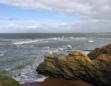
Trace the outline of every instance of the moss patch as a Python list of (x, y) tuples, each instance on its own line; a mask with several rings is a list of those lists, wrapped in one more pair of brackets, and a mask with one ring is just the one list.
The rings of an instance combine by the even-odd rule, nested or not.
[(0, 76), (0, 86), (22, 86), (24, 85), (20, 85), (18, 82), (11, 78), (7, 76)]

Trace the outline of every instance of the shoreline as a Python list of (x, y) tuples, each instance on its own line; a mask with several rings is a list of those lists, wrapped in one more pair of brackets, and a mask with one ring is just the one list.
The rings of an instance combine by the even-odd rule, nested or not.
[(60, 79), (62, 78), (58, 79), (60, 78), (54, 78), (50, 77), (48, 78), (44, 81), (42, 82), (38, 82), (26, 83), (23, 85), (28, 86), (96, 86), (94, 85), (89, 83), (82, 80), (70, 80)]

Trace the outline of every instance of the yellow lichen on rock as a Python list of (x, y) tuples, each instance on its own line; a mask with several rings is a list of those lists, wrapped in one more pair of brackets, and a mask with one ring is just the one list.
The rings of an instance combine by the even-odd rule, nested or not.
[[(81, 79), (94, 84), (98, 86), (111, 86), (111, 82), (110, 84), (111, 78), (111, 44), (106, 46), (105, 46), (101, 48), (98, 48), (93, 51), (90, 51), (92, 52), (88, 54), (88, 56), (80, 52), (76, 51), (71, 52), (67, 55), (63, 55), (53, 54), (46, 56), (44, 62), (39, 65), (37, 69), (37, 72), (44, 75), (55, 77), (69, 79), (75, 80), (77, 79)], [(88, 57), (89, 55), (90, 57), (90, 58)]]

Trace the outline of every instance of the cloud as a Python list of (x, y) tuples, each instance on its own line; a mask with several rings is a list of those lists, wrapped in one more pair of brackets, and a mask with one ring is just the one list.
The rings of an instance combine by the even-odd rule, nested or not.
[(85, 21), (73, 23), (71, 25), (71, 23), (67, 25), (71, 27), (68, 28), (72, 28), (69, 30), (72, 32), (111, 32), (111, 21), (107, 20), (100, 21), (98, 20), (93, 20), (89, 21)]
[[(6, 25), (8, 26), (2, 27), (4, 28), (4, 32), (38, 32), (65, 32), (85, 32), (111, 32), (111, 0), (0, 0), (0, 3), (17, 6), (27, 9), (31, 9), (44, 10), (48, 11), (59, 12), (65, 14), (67, 14), (72, 16), (76, 16), (81, 19), (80, 20), (76, 22), (63, 22), (57, 23), (57, 21), (53, 21), (47, 22), (47, 20), (43, 22), (37, 21), (30, 21), (28, 22), (24, 21), (20, 23), (13, 23)], [(87, 20), (82, 20), (83, 18)], [(64, 15), (63, 17), (65, 17)]]
[(101, 22), (97, 20), (90, 21), (90, 20), (88, 21), (80, 21), (72, 23), (71, 22), (67, 23), (64, 23), (60, 22), (62, 23), (50, 22), (40, 22), (34, 21), (26, 22), (28, 21), (24, 22), (26, 21), (20, 23), (18, 22), (17, 24), (17, 21), (15, 25), (15, 23), (11, 23), (4, 27), (3, 27), (2, 31), (3, 30), (2, 32), (9, 32), (7, 33), (11, 32), (18, 33), (18, 32), (27, 33), (27, 32), (29, 33), (33, 32), (31, 33), (37, 33), (35, 32), (40, 33), (58, 33), (56, 32), (63, 33), (67, 33), (80, 32), (84, 32), (82, 33), (87, 32), (111, 32), (111, 28), (110, 30), (111, 25), (111, 21), (107, 20), (101, 21)]
[(87, 18), (100, 19), (104, 20), (103, 19), (107, 20), (111, 19), (111, 0), (0, 0), (0, 4), (1, 3), (12, 5), (19, 6), (24, 8), (33, 9), (46, 10), (59, 12), (64, 13), (75, 16), (83, 17)]
[(15, 20), (15, 18), (9, 17), (0, 16), (0, 20), (4, 20), (11, 21)]

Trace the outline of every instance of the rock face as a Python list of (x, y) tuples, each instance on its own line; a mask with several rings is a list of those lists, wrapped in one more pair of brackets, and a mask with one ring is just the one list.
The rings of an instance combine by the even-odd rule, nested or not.
[(21, 85), (16, 81), (13, 79), (6, 76), (0, 76), (0, 86), (23, 86)]
[[(60, 55), (55, 54), (51, 55), (45, 57), (45, 61), (39, 65), (39, 67), (37, 69), (38, 72), (42, 74), (51, 76), (56, 77), (64, 78), (69, 79), (74, 79), (76, 80), (79, 76), (80, 78), (79, 74), (83, 75), (84, 78), (84, 74), (85, 74), (83, 70), (84, 70), (84, 67), (84, 66), (89, 65), (87, 66), (92, 66), (92, 63), (90, 59), (85, 55), (79, 52), (70, 52), (68, 56)], [(83, 67), (81, 67), (82, 65)]]
[(94, 59), (98, 57), (99, 55), (104, 54), (110, 54), (111, 56), (111, 44), (107, 45), (101, 48), (97, 48), (89, 53), (88, 56), (92, 59)]
[[(92, 60), (86, 55), (82, 54), (81, 52), (77, 52), (77, 51), (69, 53), (69, 55), (65, 56), (67, 55), (62, 55), (54, 54), (46, 56), (45, 57), (44, 62), (39, 65), (37, 69), (37, 72), (44, 75), (58, 78), (63, 78), (72, 80), (76, 80), (80, 79), (94, 84), (97, 86), (111, 86), (111, 56), (110, 52), (111, 45), (106, 46), (99, 49), (100, 51), (94, 53), (94, 55), (93, 55), (92, 50), (91, 54), (88, 55), (92, 56), (95, 56), (93, 57), (97, 59)], [(104, 50), (105, 48), (105, 52), (101, 52), (101, 50)], [(110, 48), (108, 47), (109, 46), (110, 46)]]

